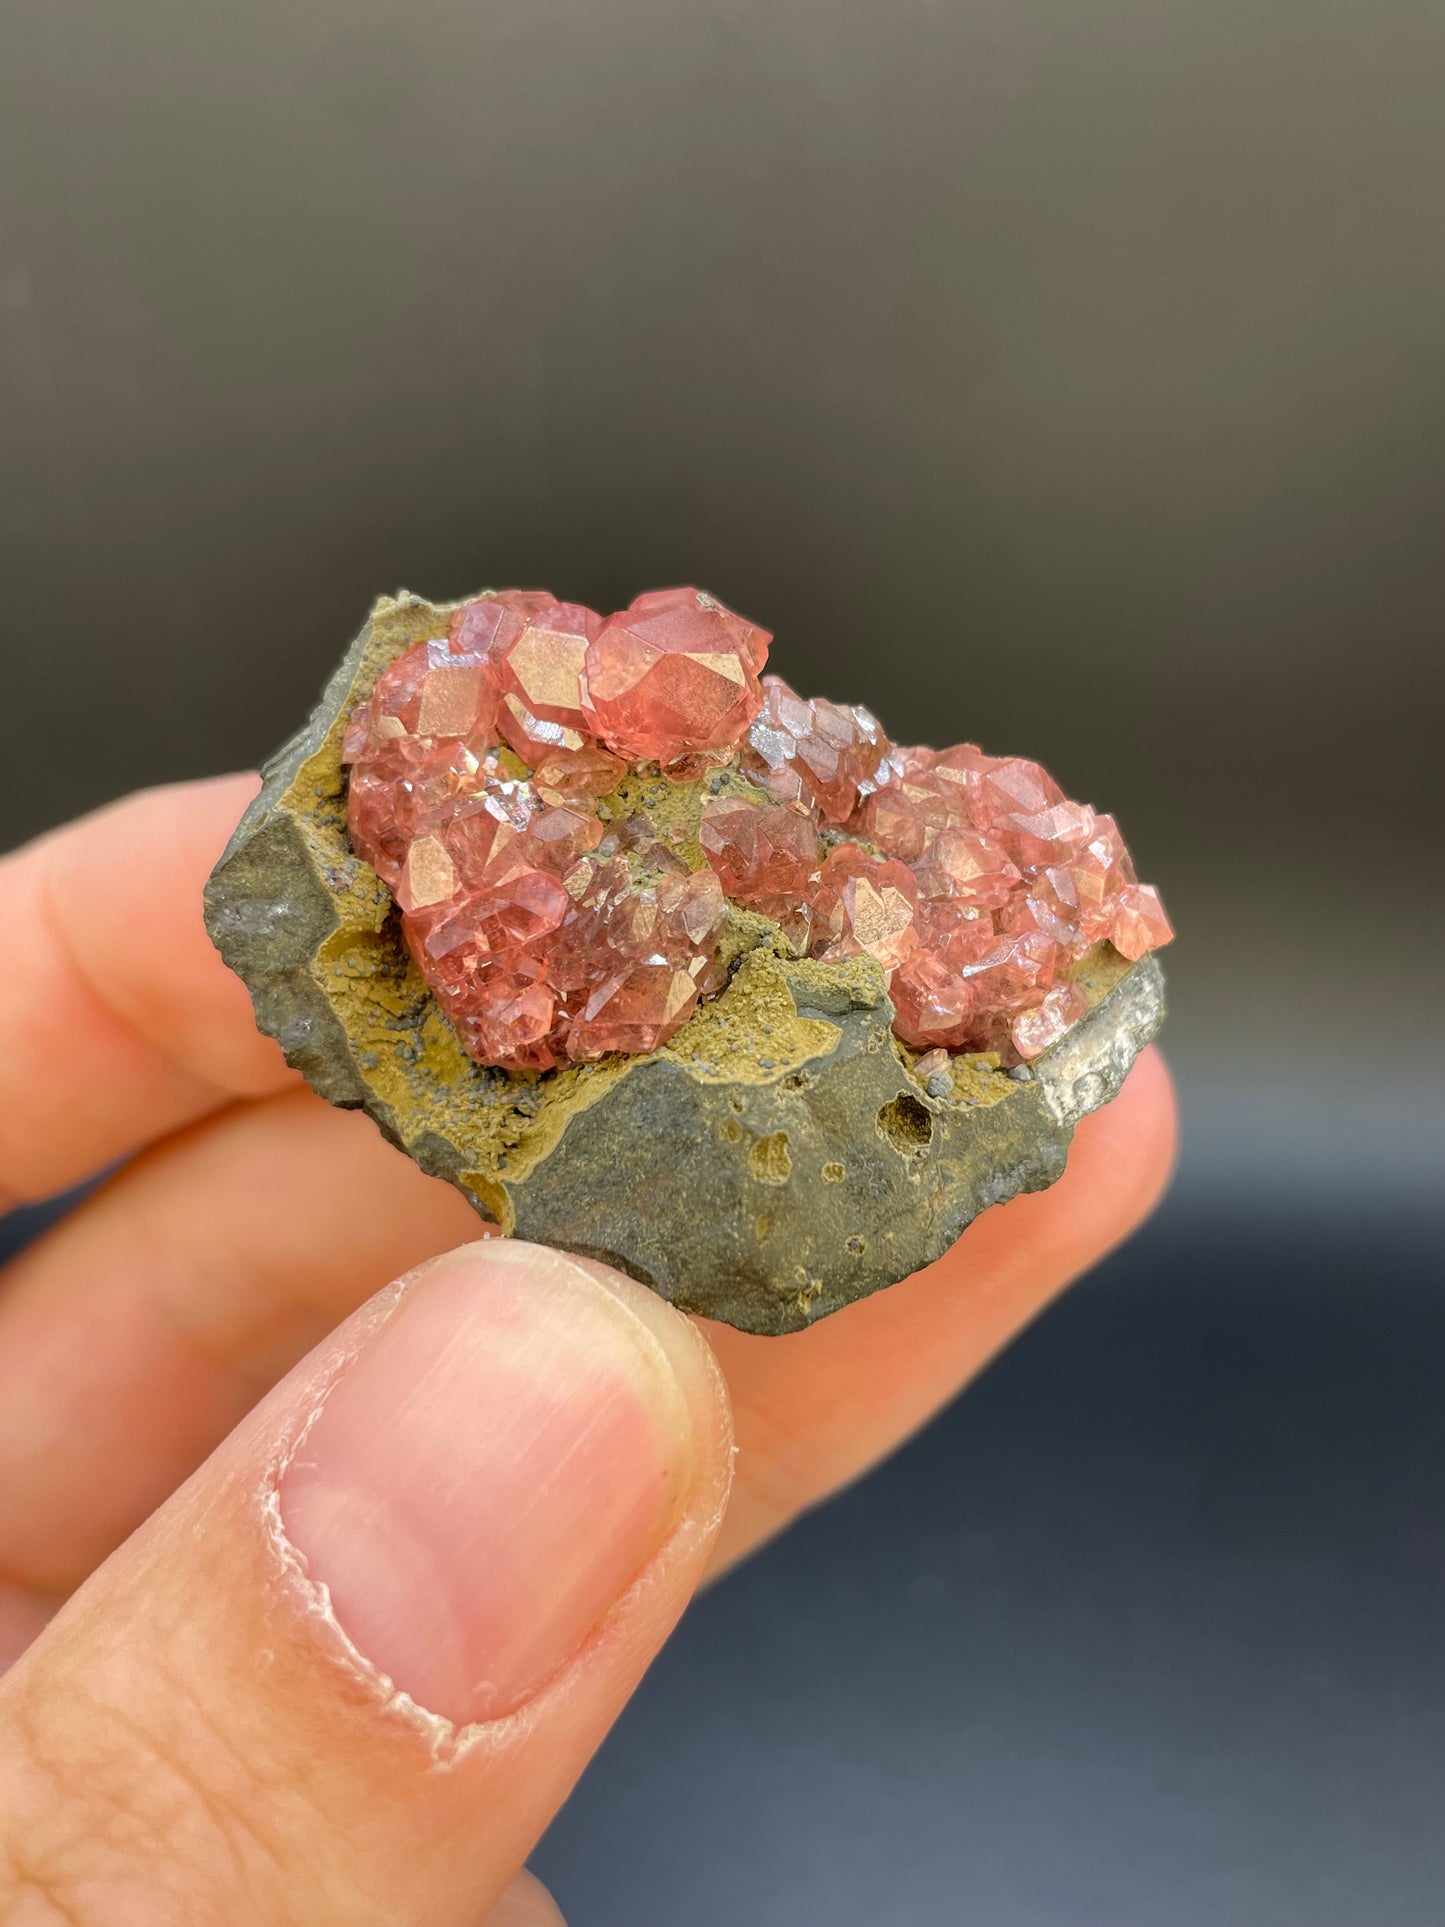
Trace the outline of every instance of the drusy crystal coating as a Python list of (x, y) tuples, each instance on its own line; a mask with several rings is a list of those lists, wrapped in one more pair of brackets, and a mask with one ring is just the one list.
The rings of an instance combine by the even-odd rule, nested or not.
[[(915, 1048), (995, 1050), (1005, 1066), (1038, 1057), (1086, 1011), (1067, 974), (1102, 939), (1133, 961), (1172, 935), (1155, 891), (1138, 883), (1114, 821), (1068, 799), (1038, 764), (975, 749), (894, 748), (867, 710), (799, 698), (776, 677), (758, 681), (772, 638), (697, 589), (648, 592), (608, 619), (542, 591), (501, 591), (462, 604), (443, 633), (406, 649), (353, 710), (346, 737), (352, 843), (394, 892), (416, 964), (473, 1058), (518, 1071), (657, 1049), (677, 1033), (720, 980), (714, 967), (729, 903), (769, 916), (793, 952), (835, 962), (871, 955), (892, 988), (895, 1033)], [(700, 864), (614, 801), (621, 777), (654, 769), (708, 789), (697, 826)], [(721, 791), (720, 776), (735, 769), (755, 787)]]
[(1162, 1015), (1161, 975), (1151, 953), (1172, 934), (1155, 891), (1138, 883), (1113, 819), (1068, 800), (1037, 763), (978, 751), (897, 748), (865, 709), (802, 699), (765, 671), (770, 634), (697, 590), (652, 591), (610, 618), (541, 591), (490, 592), (444, 609), (407, 595), (379, 603), (306, 730), (281, 751), (207, 890), (212, 937), (251, 988), (260, 1023), (331, 1102), (364, 1107), (391, 1138), (508, 1231), (604, 1257), (682, 1306), (760, 1333), (791, 1331), (932, 1261), (983, 1207), (1057, 1178), (1076, 1119), (1109, 1099)]

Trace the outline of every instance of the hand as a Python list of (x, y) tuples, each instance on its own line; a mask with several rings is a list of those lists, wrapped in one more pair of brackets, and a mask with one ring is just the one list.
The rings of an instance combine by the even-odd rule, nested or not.
[(0, 1681), (0, 1921), (128, 1926), (555, 1923), (549, 1898), (518, 1869), (698, 1584), (868, 1467), (917, 1427), (1064, 1285), (1134, 1227), (1162, 1190), (1172, 1155), (1172, 1102), (1161, 1061), (1147, 1054), (1114, 1104), (1081, 1125), (1063, 1181), (987, 1214), (930, 1270), (793, 1338), (764, 1340), (695, 1325), (625, 1278), (543, 1249), (486, 1241), (458, 1193), (424, 1176), (362, 1117), (327, 1108), (254, 1030), (246, 994), (210, 949), (200, 921), (201, 884), (256, 784), (243, 776), (139, 795), (0, 862), (0, 1208), (49, 1195), (124, 1158), (121, 1170), (13, 1264), (0, 1284), (0, 1665), (17, 1660)]

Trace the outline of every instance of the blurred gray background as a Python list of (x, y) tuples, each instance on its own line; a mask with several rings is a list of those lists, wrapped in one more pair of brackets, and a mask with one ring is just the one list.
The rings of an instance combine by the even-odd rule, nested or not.
[(182, 0), (10, 0), (0, 14), (0, 847), (133, 785), (255, 762), (295, 725), (375, 591), (532, 583), (605, 607), (659, 582), (698, 581), (777, 631), (773, 664), (802, 690), (867, 701), (902, 739), (962, 738), (1042, 756), (1070, 790), (1114, 811), (1178, 923), (1169, 1045), (1185, 1092), (1185, 1159), (1172, 1205), (903, 1458), (704, 1603), (550, 1838), (541, 1860), (576, 1924), (696, 1923), (1435, 1922), (1444, 1907), (1445, 1682), (1435, 1648), (1445, 1595), (1445, 1440), (1436, 1410), (1445, 1321), (1437, 1301), (1444, 1059), (1439, 835), (1445, 406), (1445, 9), (1423, 0), (725, 0), (259, 1), (226, 10)]

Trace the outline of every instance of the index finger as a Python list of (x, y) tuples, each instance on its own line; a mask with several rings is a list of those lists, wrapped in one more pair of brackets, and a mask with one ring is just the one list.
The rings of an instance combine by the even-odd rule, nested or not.
[(247, 993), (212, 949), (202, 919), (203, 883), (258, 784), (252, 775), (235, 775), (141, 792), (0, 859), (0, 1209), (53, 1194), (150, 1142), (238, 1098), (264, 1095), (296, 1081), (274, 1042), (257, 1034)]

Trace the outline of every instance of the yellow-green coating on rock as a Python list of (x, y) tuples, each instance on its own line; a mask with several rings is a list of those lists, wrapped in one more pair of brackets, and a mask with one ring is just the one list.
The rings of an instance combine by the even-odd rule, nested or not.
[[(676, 1304), (760, 1333), (792, 1331), (931, 1262), (985, 1206), (1057, 1178), (1076, 1119), (1109, 1098), (1162, 1015), (1161, 976), (1153, 957), (1131, 966), (1104, 945), (1076, 973), (1092, 1010), (1028, 1075), (1006, 1075), (988, 1055), (953, 1059), (945, 1096), (914, 1073), (917, 1056), (896, 1041), (882, 972), (867, 957), (835, 965), (797, 959), (767, 918), (733, 908), (722, 943), (732, 980), (660, 1052), (516, 1076), (468, 1059), (402, 945), (388, 891), (348, 844), (341, 741), (348, 712), (397, 653), (444, 630), (451, 610), (405, 594), (379, 601), (305, 729), (279, 752), (206, 889), (207, 922), (215, 943), (251, 989), (258, 1021), (325, 1098), (363, 1110), (424, 1169), (455, 1184), (504, 1231), (599, 1256), (641, 1278)], [(685, 864), (701, 866), (697, 819), (707, 794), (757, 792), (733, 769), (690, 784), (634, 773), (603, 804), (614, 821), (641, 813)]]
[(800, 1014), (795, 999), (797, 979), (786, 974), (784, 962), (772, 948), (754, 948), (743, 955), (728, 986), (717, 999), (701, 1007), (681, 1032), (657, 1056), (679, 1065), (698, 1078), (711, 1082), (763, 1084), (773, 1082), (814, 1058), (830, 1054), (840, 1038), (839, 1027), (825, 1018)]
[(733, 795), (758, 804), (772, 800), (735, 767), (725, 767), (710, 774), (706, 780), (674, 782), (658, 771), (629, 773), (614, 791), (600, 801), (599, 813), (605, 821), (619, 823), (633, 816), (646, 815), (657, 837), (691, 870), (701, 870), (706, 862), (698, 837), (702, 806), (711, 798)]

